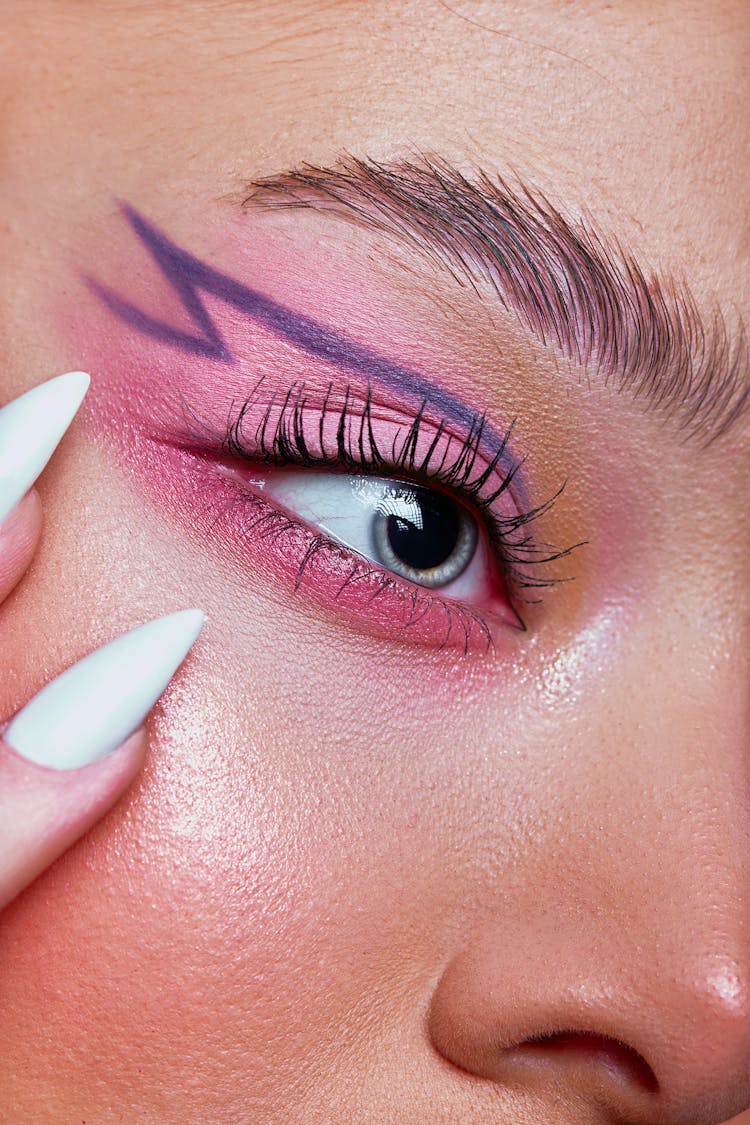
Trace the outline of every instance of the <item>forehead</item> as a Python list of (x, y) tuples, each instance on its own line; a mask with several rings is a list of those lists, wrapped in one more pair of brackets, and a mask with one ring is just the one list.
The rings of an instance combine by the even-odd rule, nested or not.
[(750, 11), (745, 3), (564, 3), (542, 0), (520, 6), (501, 0), (376, 0), (327, 3), (299, 0), (271, 6), (251, 0), (105, 0), (93, 6), (85, 0), (12, 0), (9, 27), (25, 45), (22, 75), (6, 68), (14, 110), (32, 138), (44, 121), (44, 138), (24, 151), (24, 177), (40, 186), (55, 176), (55, 143), (66, 150), (72, 121), (79, 136), (96, 136), (91, 157), (114, 194), (143, 201), (157, 194), (159, 210), (177, 183), (193, 198), (217, 201), (243, 181), (305, 163), (328, 164), (343, 152), (389, 161), (419, 153), (438, 154), (461, 168), (478, 167), (526, 182), (572, 219), (592, 217), (595, 225), (634, 253), (647, 272), (653, 268), (687, 282), (700, 307), (725, 309), (731, 337), (750, 304), (749, 85)]
[[(69, 72), (104, 134), (109, 132), (142, 151), (144, 134), (159, 139), (165, 164), (187, 146), (192, 169), (211, 168), (217, 190), (229, 169), (263, 174), (310, 159), (322, 163), (344, 150), (386, 159), (426, 150), (507, 172), (515, 170), (578, 213), (592, 211), (628, 243), (642, 242), (648, 256), (674, 272), (689, 270), (695, 292), (721, 286), (740, 307), (748, 290), (748, 252), (750, 101), (750, 12), (744, 0), (692, 2), (561, 3), (551, 0), (519, 5), (501, 0), (375, 0), (326, 3), (298, 0), (272, 6), (251, 0), (106, 0), (94, 6), (84, 0), (12, 0), (13, 15), (40, 67), (51, 53), (68, 56)], [(80, 70), (81, 57), (89, 59), (88, 78)], [(67, 104), (75, 96), (66, 77)]]

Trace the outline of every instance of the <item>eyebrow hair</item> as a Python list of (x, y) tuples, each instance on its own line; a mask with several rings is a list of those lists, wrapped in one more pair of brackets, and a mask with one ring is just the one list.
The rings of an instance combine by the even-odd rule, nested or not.
[(661, 411), (685, 434), (707, 446), (728, 430), (750, 405), (750, 348), (741, 314), (732, 337), (718, 305), (704, 318), (687, 284), (646, 270), (611, 236), (607, 237), (589, 221), (571, 221), (540, 192), (479, 170), (471, 178), (443, 159), (425, 156), (392, 164), (346, 155), (329, 168), (306, 163), (297, 168), (247, 182), (238, 201), (243, 208), (315, 209), (404, 240), (481, 296), (487, 284), (503, 309), (513, 314), (536, 338), (582, 368), (631, 395), (647, 411)]

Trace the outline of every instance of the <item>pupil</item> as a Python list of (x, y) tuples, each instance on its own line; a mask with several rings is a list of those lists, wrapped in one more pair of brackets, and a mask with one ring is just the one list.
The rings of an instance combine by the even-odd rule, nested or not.
[(437, 493), (422, 495), (415, 494), (409, 506), (418, 508), (415, 522), (402, 514), (388, 515), (386, 527), (389, 545), (398, 559), (413, 569), (426, 570), (438, 567), (450, 557), (458, 542), (461, 524), (456, 504), (448, 497)]

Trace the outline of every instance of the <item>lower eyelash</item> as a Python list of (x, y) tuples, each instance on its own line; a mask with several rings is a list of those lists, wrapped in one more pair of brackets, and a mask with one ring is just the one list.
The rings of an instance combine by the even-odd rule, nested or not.
[(418, 639), (420, 625), (437, 609), (444, 617), (443, 637), (435, 646), (439, 650), (457, 644), (466, 656), (476, 644), (486, 652), (494, 649), (494, 641), (488, 621), (477, 611), (456, 600), (444, 599), (427, 590), (406, 583), (351, 552), (340, 544), (326, 536), (316, 532), (248, 489), (240, 491), (229, 506), (241, 505), (254, 511), (255, 515), (243, 520), (242, 533), (249, 538), (277, 544), (287, 538), (304, 540), (297, 551), (301, 556), (294, 580), (295, 591), (300, 588), (306, 575), (319, 557), (327, 553), (347, 562), (350, 571), (339, 582), (332, 599), (338, 603), (359, 582), (373, 587), (366, 600), (370, 605), (386, 593), (398, 599), (405, 611), (401, 629), (413, 631), (414, 639)]

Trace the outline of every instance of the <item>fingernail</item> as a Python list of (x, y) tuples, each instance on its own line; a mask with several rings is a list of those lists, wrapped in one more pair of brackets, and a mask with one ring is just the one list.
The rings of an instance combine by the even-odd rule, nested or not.
[(14, 718), (4, 734), (5, 741), (21, 756), (40, 765), (62, 770), (79, 768), (107, 756), (136, 730), (164, 690), (199, 634), (205, 619), (201, 610), (191, 609), (160, 617), (136, 628), (91, 653), (45, 686)]
[(90, 379), (87, 373), (76, 371), (55, 377), (33, 388), (0, 409), (0, 522), (5, 519), (42, 472), (78, 410), (90, 384)]

